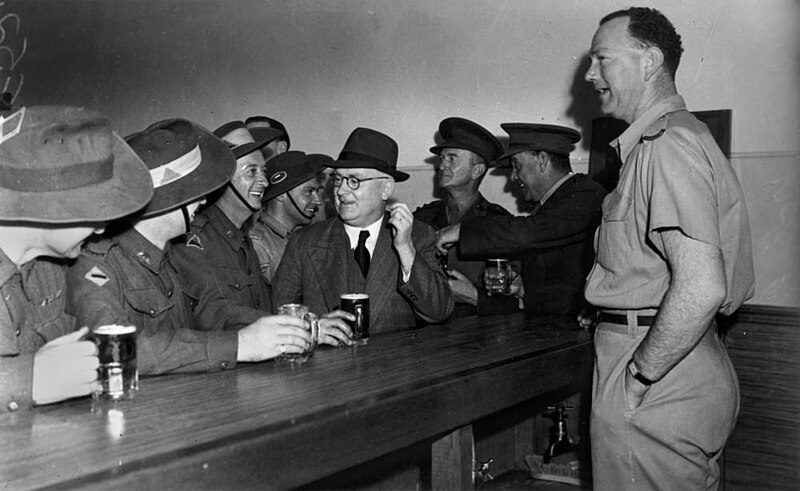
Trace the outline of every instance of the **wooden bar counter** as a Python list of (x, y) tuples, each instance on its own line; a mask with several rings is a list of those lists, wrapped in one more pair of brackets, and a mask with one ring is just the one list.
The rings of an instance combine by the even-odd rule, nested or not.
[(477, 420), (551, 392), (571, 386), (588, 376), (592, 362), (590, 333), (550, 322), (526, 320), (520, 315), (458, 319), (443, 325), (374, 335), (368, 345), (351, 348), (320, 347), (305, 365), (294, 369), (267, 363), (240, 365), (234, 370), (214, 373), (141, 378), (139, 391), (134, 400), (94, 405), (90, 397), (0, 416), (0, 484), (5, 488), (72, 487), (109, 489), (286, 488), (298, 487), (420, 442), (444, 440)]

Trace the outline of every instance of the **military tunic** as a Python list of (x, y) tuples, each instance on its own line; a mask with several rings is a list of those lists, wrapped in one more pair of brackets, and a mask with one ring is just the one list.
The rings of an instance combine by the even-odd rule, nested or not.
[(248, 235), (258, 256), (261, 273), (270, 284), (275, 273), (282, 258), (291, 235), (291, 231), (265, 211), (257, 215), (257, 219), (248, 232)]
[(171, 262), (171, 246), (168, 242), (163, 252), (134, 229), (130, 228), (115, 236), (87, 243), (79, 258), (68, 270), (68, 311), (75, 315), (80, 325), (97, 326), (111, 324), (135, 325), (137, 329), (139, 372), (144, 375), (172, 372), (198, 372), (232, 368), (236, 363), (238, 340), (237, 329), (259, 318), (263, 313), (249, 309), (232, 309), (210, 288), (192, 290), (202, 292), (198, 297), (184, 290), (180, 278)]
[[(473, 315), (487, 315), (514, 312), (518, 310), (518, 301), (516, 297), (502, 296), (488, 296), (483, 285), (483, 276), (486, 260), (470, 260), (462, 258), (457, 248), (451, 248), (448, 252), (447, 265), (449, 269), (458, 271), (465, 275), (476, 287), (478, 292), (478, 302), (476, 306), (465, 303), (456, 303), (454, 310), (453, 317), (463, 317)], [(440, 199), (417, 208), (414, 213), (414, 218), (432, 226), (436, 231), (458, 222), (450, 223), (447, 216), (446, 203)], [(461, 218), (461, 222), (480, 217), (507, 217), (512, 215), (506, 209), (485, 199), (481, 193)]]
[(555, 315), (576, 315), (585, 304), (583, 294), (585, 279), (593, 260), (592, 238), (600, 220), (602, 200), (606, 193), (603, 187), (584, 174), (575, 174), (562, 183), (548, 199), (528, 216), (516, 216), (489, 218), (479, 218), (462, 223), (458, 248), (464, 256), (485, 255), (517, 256), (522, 262), (522, 277), (525, 289), (524, 303), (526, 315), (534, 316)]
[(181, 242), (176, 242), (173, 252), (172, 261), (181, 276), (186, 290), (194, 297), (198, 297), (205, 285), (212, 285), (217, 289), (220, 295), (228, 301), (231, 307), (244, 306), (267, 312), (271, 312), (271, 289), (265, 278), (261, 274), (257, 255), (249, 238), (239, 228), (234, 225), (216, 205), (211, 205), (196, 215), (189, 234)]
[(32, 385), (34, 353), (49, 341), (75, 331), (75, 318), (65, 313), (66, 286), (62, 266), (47, 258), (42, 258), (31, 261), (19, 268), (0, 249), (0, 403), (3, 410), (29, 409), (32, 405)]

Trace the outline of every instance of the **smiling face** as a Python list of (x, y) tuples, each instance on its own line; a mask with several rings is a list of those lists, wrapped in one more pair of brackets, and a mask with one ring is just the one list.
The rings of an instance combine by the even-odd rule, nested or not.
[[(344, 223), (356, 227), (365, 227), (379, 220), (384, 214), (385, 201), (390, 197), (393, 190), (394, 181), (387, 175), (377, 170), (358, 168), (351, 169), (345, 168), (340, 168), (334, 170), (334, 175), (342, 176), (343, 180), (339, 186), (334, 188), (334, 204), (340, 218)], [(352, 190), (345, 180), (351, 176), (361, 179), (371, 179), (360, 183), (358, 189)]]
[(640, 112), (639, 107), (644, 104), (645, 78), (643, 63), (646, 48), (629, 36), (627, 28), (630, 20), (626, 17), (612, 19), (601, 25), (596, 32), (592, 41), (590, 56), (591, 64), (585, 75), (586, 81), (592, 83), (599, 94), (602, 113), (632, 123)]
[(295, 187), (288, 192), (296, 205), (303, 214), (299, 213), (290, 200), (286, 200), (287, 212), (294, 222), (299, 225), (305, 225), (311, 222), (314, 216), (318, 211), (321, 204), (321, 188), (316, 176)]
[(539, 201), (544, 195), (548, 188), (542, 164), (542, 154), (533, 152), (526, 151), (514, 155), (510, 157), (511, 164), (513, 169), (510, 178), (518, 187), (523, 194), (523, 198), (527, 201)]
[[(236, 164), (236, 171), (231, 179), (231, 184), (253, 209), (261, 209), (261, 200), (267, 186), (267, 181), (263, 171), (264, 163), (264, 159), (260, 152), (256, 151), (237, 159)], [(225, 193), (232, 193), (231, 189), (226, 189)], [(230, 202), (235, 202), (239, 200), (234, 199)], [(240, 206), (245, 207), (240, 202)]]
[(476, 170), (476, 166), (481, 164), (476, 163), (477, 159), (474, 153), (467, 150), (455, 148), (443, 148), (440, 153), (440, 162), (437, 168), (438, 185), (443, 189), (466, 186), (471, 181), (480, 177), (480, 171)]

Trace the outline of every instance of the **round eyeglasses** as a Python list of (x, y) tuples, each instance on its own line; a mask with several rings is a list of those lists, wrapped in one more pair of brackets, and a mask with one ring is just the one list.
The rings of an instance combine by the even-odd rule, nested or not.
[(349, 176), (345, 177), (338, 174), (331, 174), (331, 182), (334, 187), (340, 187), (343, 182), (346, 181), (348, 187), (352, 190), (357, 190), (362, 182), (367, 181), (379, 179), (388, 179), (388, 177), (381, 176), (377, 177), (367, 178), (358, 178), (353, 176)]

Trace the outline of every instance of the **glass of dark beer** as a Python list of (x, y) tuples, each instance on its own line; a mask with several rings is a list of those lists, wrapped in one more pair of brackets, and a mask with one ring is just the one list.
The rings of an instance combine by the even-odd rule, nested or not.
[(348, 322), (352, 331), (352, 339), (355, 344), (366, 344), (369, 339), (369, 295), (362, 293), (351, 293), (340, 295), (340, 309), (353, 314), (357, 319), (353, 322)]
[(99, 381), (98, 388), (94, 394), (95, 399), (105, 399), (116, 400), (132, 398), (138, 389), (137, 347), (136, 342), (136, 326), (106, 325), (97, 327), (93, 330), (91, 336), (98, 348), (99, 368)]

